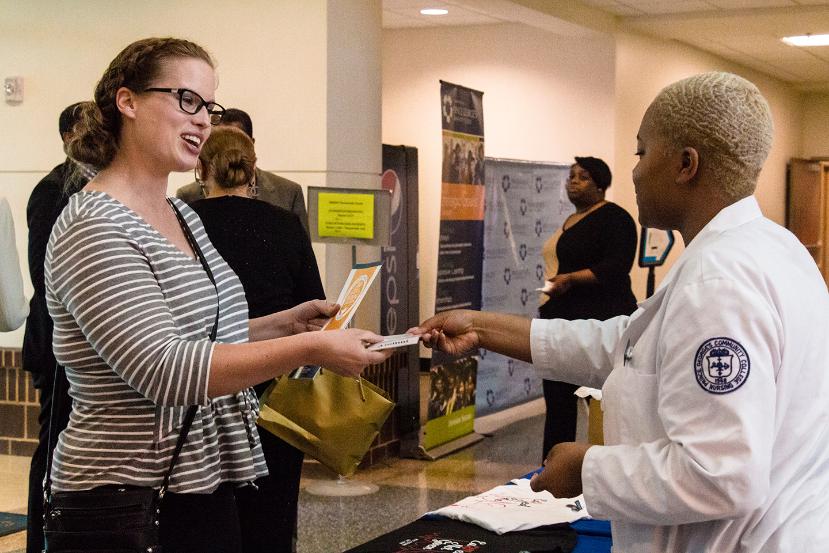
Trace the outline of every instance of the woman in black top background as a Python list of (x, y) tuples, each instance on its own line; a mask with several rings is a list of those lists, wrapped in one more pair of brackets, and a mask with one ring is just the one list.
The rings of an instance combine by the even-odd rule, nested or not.
[[(631, 289), (630, 273), (637, 246), (637, 231), (632, 217), (621, 207), (605, 200), (605, 192), (611, 184), (612, 174), (604, 161), (594, 157), (576, 157), (566, 187), (569, 200), (575, 205), (577, 211), (566, 219), (561, 228), (545, 244), (542, 249), (547, 271), (547, 281), (539, 314), (542, 319), (594, 319), (603, 320), (632, 313), (636, 307), (636, 300)], [(565, 383), (545, 380), (543, 386), (547, 411), (542, 460), (556, 443), (575, 441), (577, 401), (573, 394), (577, 386)]]
[[(224, 126), (215, 128), (203, 147), (196, 170), (197, 178), (204, 188), (205, 198), (190, 205), (200, 216), (211, 242), (238, 276), (244, 288), (249, 308), (249, 317), (253, 318), (284, 310), (311, 299), (324, 299), (324, 292), (309, 238), (297, 216), (291, 212), (251, 197), (255, 188), (255, 154), (252, 140), (243, 132), (233, 127)], [(301, 452), (260, 427), (260, 439), (270, 475), (256, 481), (258, 490), (251, 486), (238, 488), (236, 493), (245, 552), (289, 552), (295, 549), (293, 541), (296, 524), (299, 487), (303, 457)], [(269, 380), (254, 387), (260, 397), (269, 384)]]

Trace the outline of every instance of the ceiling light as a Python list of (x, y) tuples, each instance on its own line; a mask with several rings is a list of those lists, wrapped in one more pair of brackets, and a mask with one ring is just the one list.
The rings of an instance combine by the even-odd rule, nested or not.
[(820, 34), (816, 35), (810, 34), (805, 35), (785, 37), (781, 39), (784, 43), (794, 46), (802, 47), (819, 46), (825, 46), (829, 45), (829, 34)]
[(427, 8), (419, 10), (422, 15), (432, 16), (443, 15), (448, 14), (448, 10), (440, 8)]

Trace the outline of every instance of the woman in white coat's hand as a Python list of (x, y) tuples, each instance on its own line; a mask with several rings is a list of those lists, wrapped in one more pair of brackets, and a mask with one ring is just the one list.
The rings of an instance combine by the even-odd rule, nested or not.
[(552, 447), (547, 456), (542, 472), (534, 475), (529, 483), (533, 491), (538, 492), (546, 490), (558, 498), (565, 498), (576, 497), (582, 493), (582, 484), (581, 473), (584, 456), (592, 444), (572, 442), (562, 442)]

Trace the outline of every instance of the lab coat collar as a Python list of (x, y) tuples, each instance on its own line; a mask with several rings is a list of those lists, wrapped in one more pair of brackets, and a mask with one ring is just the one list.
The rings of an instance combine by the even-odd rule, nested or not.
[(763, 216), (755, 197), (751, 195), (725, 207), (707, 223), (686, 247), (682, 257), (688, 257), (710, 240), (722, 233)]
[(691, 243), (692, 246), (697, 238), (713, 233), (719, 233), (741, 225), (755, 219), (762, 217), (762, 213), (756, 199), (753, 195), (744, 198), (722, 209), (699, 233)]
[(696, 250), (704, 246), (708, 241), (722, 233), (763, 216), (756, 198), (751, 195), (725, 207), (707, 223), (687, 246), (680, 257), (663, 279), (653, 296), (638, 304), (641, 309), (647, 304), (658, 302), (662, 295), (660, 292), (664, 291), (673, 279), (675, 274), (679, 271), (685, 260), (693, 256)]

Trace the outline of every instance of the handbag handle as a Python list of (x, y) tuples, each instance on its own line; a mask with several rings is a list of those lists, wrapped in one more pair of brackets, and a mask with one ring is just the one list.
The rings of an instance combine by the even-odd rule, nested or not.
[[(363, 384), (363, 379), (361, 375), (358, 375), (354, 378), (357, 383), (360, 394), (361, 400), (365, 403), (367, 400)], [(322, 373), (323, 369), (321, 366), (319, 372)]]

